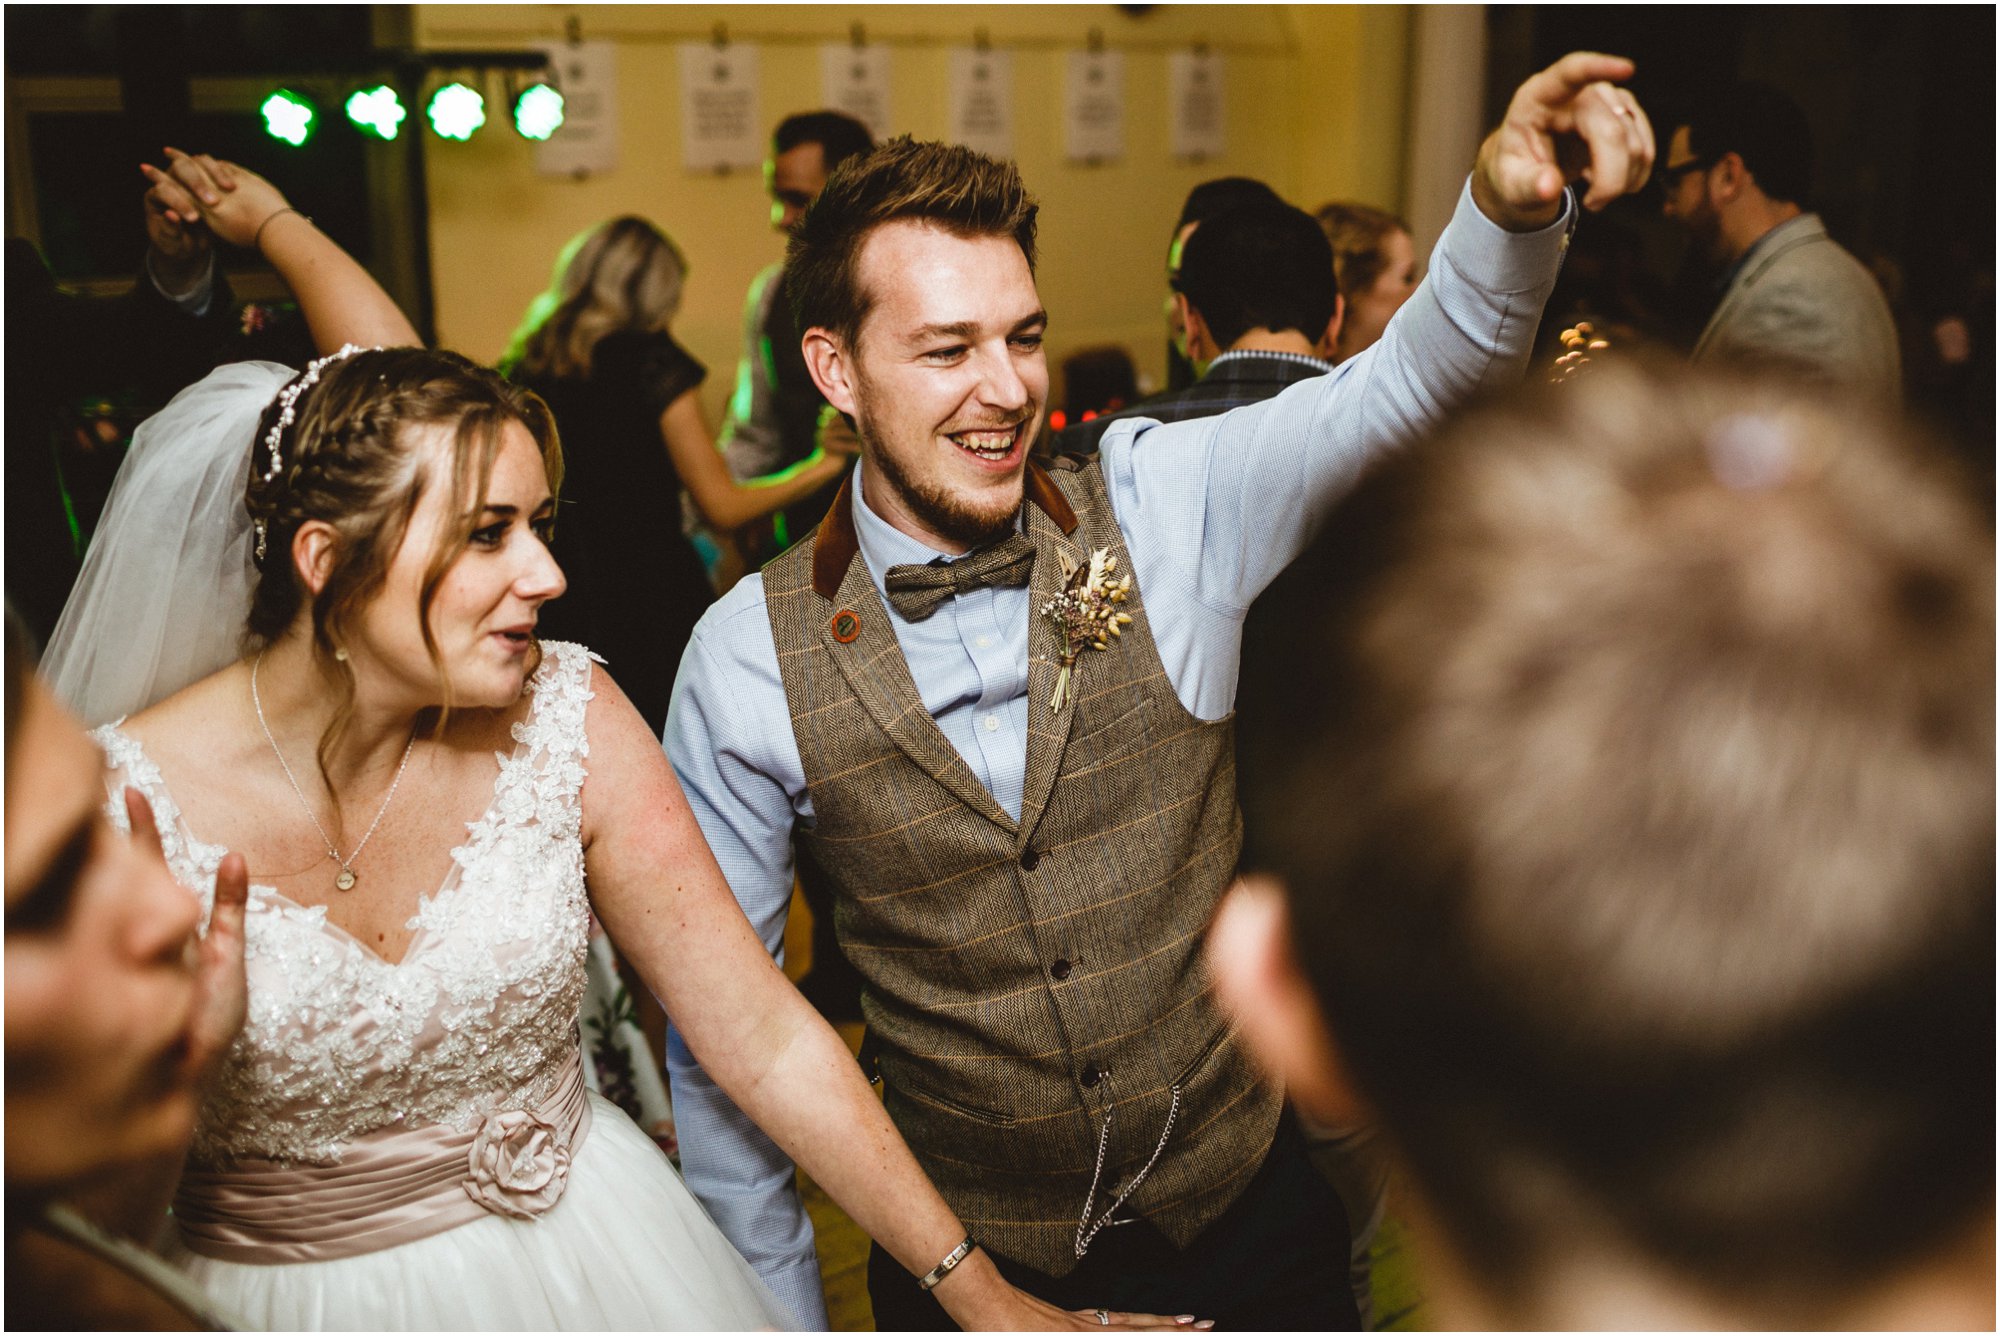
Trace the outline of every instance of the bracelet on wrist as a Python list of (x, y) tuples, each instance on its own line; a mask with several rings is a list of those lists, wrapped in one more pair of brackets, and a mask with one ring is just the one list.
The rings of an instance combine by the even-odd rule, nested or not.
[(918, 1280), (920, 1290), (930, 1292), (977, 1247), (976, 1240), (969, 1235), (948, 1254), (928, 1273)]
[(252, 249), (260, 248), (263, 231), (274, 221), (285, 214), (296, 214), (310, 224), (313, 220), (294, 207), (287, 205), (275, 211), (260, 223), (253, 236)]

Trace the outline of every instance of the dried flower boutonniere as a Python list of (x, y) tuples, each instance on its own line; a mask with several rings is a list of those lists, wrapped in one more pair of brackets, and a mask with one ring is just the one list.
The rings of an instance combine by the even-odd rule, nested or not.
[(1041, 612), (1053, 621), (1064, 646), (1060, 672), (1050, 702), (1051, 709), (1060, 712), (1070, 699), (1072, 671), (1079, 655), (1085, 647), (1104, 651), (1133, 618), (1116, 607), (1128, 600), (1132, 582), (1130, 574), (1113, 580), (1117, 559), (1107, 547), (1093, 550), (1087, 564), (1079, 564), (1066, 553), (1059, 552), (1065, 575), (1064, 591), (1043, 605)]

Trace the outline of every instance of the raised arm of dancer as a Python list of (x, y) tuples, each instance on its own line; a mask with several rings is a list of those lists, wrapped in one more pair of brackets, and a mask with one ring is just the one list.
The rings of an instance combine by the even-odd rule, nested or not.
[(182, 220), (197, 218), (218, 238), (238, 247), (258, 250), (294, 294), (320, 353), (332, 353), (345, 343), (383, 347), (421, 344), (417, 332), (390, 296), (363, 267), (289, 202), (271, 182), (246, 168), (205, 155), (191, 155), (169, 148), (167, 170), (142, 163), (155, 202)]

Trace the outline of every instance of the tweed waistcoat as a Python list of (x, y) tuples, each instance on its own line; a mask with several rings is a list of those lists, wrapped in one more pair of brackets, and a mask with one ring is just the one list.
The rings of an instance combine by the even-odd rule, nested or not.
[(1138, 1178), (1118, 1217), (1142, 1216), (1183, 1247), (1246, 1187), (1272, 1141), (1282, 1097), (1255, 1071), (1213, 1002), (1201, 944), (1241, 847), (1230, 721), (1198, 721), (1182, 707), (1160, 660), (1136, 586), (1124, 635), (1078, 657), (1066, 708), (1050, 708), (1063, 646), (1042, 606), (1063, 588), (1059, 549), (1079, 562), (1106, 547), (1131, 571), (1096, 462), (1029, 468), (1024, 526), (1036, 550), (1030, 592), (1027, 754), (1021, 820), (1009, 818), (927, 713), (855, 541), (850, 495), (844, 491), (818, 533), (766, 567), (763, 579), (780, 668), (815, 820), (797, 834), (835, 884), (837, 936), (865, 983), (863, 999), (890, 1116), (967, 1229), (996, 1252), (1058, 1277), (1074, 1269), (1085, 1204), (1097, 1218)]

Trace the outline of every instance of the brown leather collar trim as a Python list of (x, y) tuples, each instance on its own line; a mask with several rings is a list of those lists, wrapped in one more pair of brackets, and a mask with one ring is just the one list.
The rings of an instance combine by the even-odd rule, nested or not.
[(852, 514), (852, 472), (842, 483), (828, 512), (818, 529), (813, 556), (813, 585), (816, 592), (829, 602), (834, 601), (851, 561), (858, 552), (858, 538)]
[(1039, 464), (1031, 459), (1028, 464), (1024, 484), (1025, 496), (1043, 510), (1065, 535), (1073, 534), (1079, 521), (1067, 500)]
[[(834, 601), (851, 562), (858, 553), (858, 538), (852, 513), (852, 475), (843, 483), (818, 531), (813, 554), (813, 587), (820, 596), (830, 602)], [(1065, 534), (1074, 533), (1078, 523), (1073, 508), (1038, 463), (1030, 459), (1024, 479), (1024, 497), (1042, 509)]]

